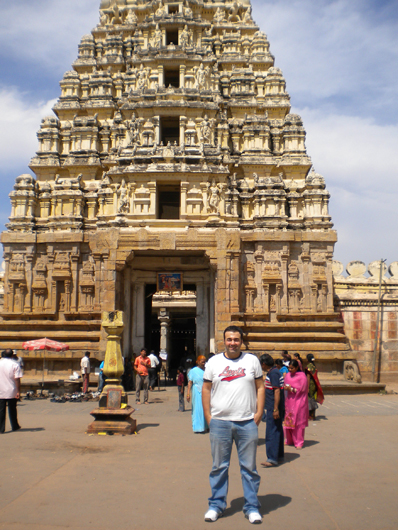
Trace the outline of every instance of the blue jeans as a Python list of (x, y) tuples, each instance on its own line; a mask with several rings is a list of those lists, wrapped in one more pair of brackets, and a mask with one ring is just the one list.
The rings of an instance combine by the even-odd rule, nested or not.
[(278, 459), (284, 458), (284, 436), (282, 423), (282, 419), (280, 418), (276, 420), (274, 419), (272, 410), (266, 410), (266, 430), (265, 443), (266, 449), (267, 461), (275, 465), (279, 464), (278, 463)]
[(260, 477), (256, 469), (256, 457), (258, 438), (258, 428), (254, 420), (240, 421), (228, 421), (212, 419), (210, 423), (210, 438), (213, 461), (213, 466), (209, 477), (212, 494), (209, 500), (209, 508), (221, 513), (225, 511), (228, 488), (228, 474), (233, 441), (235, 442), (237, 449), (241, 473), (241, 477), (245, 501), (243, 512), (247, 514), (259, 511), (260, 505), (257, 496), (260, 483)]

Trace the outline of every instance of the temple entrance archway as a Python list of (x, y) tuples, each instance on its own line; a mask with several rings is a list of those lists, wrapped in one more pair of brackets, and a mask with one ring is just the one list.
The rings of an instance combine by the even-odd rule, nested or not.
[[(123, 305), (126, 323), (123, 339), (123, 352), (126, 357), (131, 353), (137, 353), (145, 346), (158, 352), (166, 350), (169, 368), (176, 369), (186, 355), (192, 354), (194, 359), (199, 354), (207, 355), (214, 350), (214, 281), (209, 261), (202, 253), (179, 253), (135, 252), (134, 257), (126, 266), (124, 276), (124, 294)], [(158, 290), (157, 274), (166, 273), (182, 273), (183, 282), (182, 289), (172, 292)]]

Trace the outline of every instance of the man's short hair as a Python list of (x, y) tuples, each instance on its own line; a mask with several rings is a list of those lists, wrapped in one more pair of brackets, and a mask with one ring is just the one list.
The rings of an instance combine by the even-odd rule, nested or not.
[(274, 365), (274, 360), (271, 355), (268, 354), (264, 354), (260, 356), (260, 364), (264, 364), (269, 367), (275, 366)]
[(240, 335), (242, 343), (243, 341), (243, 332), (241, 328), (237, 326), (233, 325), (231, 325), (224, 329), (224, 339), (225, 341), (225, 336), (227, 332), (232, 332), (236, 333), (237, 331)]
[(147, 355), (148, 353), (148, 349), (145, 347), (144, 347), (140, 349), (140, 352), (145, 351)]
[(11, 358), (13, 355), (13, 351), (9, 348), (5, 349), (2, 353), (2, 357), (9, 358)]
[(276, 366), (281, 367), (283, 367), (283, 360), (281, 359), (276, 359), (275, 362)]
[(90, 352), (88, 351), (86, 351), (85, 354), (85, 356), (90, 356)]

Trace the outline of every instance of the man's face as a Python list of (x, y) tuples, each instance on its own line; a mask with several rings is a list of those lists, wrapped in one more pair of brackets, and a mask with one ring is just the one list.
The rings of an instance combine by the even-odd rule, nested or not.
[(261, 365), (263, 372), (269, 372), (270, 368), (269, 366), (263, 363)]
[(147, 356), (147, 352), (145, 350), (141, 350), (141, 356), (146, 357)]
[(233, 357), (239, 356), (241, 350), (242, 342), (241, 336), (239, 332), (228, 331), (225, 334), (224, 342), (227, 354)]

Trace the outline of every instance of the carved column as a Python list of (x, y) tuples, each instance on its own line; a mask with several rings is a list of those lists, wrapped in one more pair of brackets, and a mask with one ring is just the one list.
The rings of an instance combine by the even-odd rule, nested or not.
[(77, 312), (78, 304), (78, 269), (79, 253), (71, 253), (71, 259), (72, 265), (71, 263), (72, 275), (72, 288), (71, 305), (71, 309), (70, 309), (73, 313)]
[(9, 275), (10, 265), (11, 253), (7, 252), (5, 252), (3, 256), (5, 263), (4, 287), (4, 311), (7, 312), (11, 312), (12, 310), (11, 299), (12, 288), (10, 291)]
[(283, 292), (281, 293), (280, 304), (280, 310), (281, 314), (287, 314), (288, 312), (288, 261), (289, 255), (288, 250), (286, 247), (281, 255), (281, 270), (282, 284)]
[(131, 268), (128, 266), (126, 266), (123, 271), (124, 279), (124, 306), (125, 326), (123, 332), (123, 356), (127, 357), (130, 351), (131, 329)]
[(95, 292), (94, 311), (101, 311), (101, 284), (102, 276), (101, 278), (102, 257), (101, 253), (93, 253), (93, 257), (95, 262)]
[(33, 271), (32, 264), (34, 255), (30, 253), (26, 253), (26, 273), (27, 291), (27, 295), (25, 301), (24, 312), (32, 312), (32, 293)]
[(132, 346), (134, 352), (139, 352), (145, 345), (145, 284), (140, 282), (135, 282), (133, 289), (133, 315), (132, 338)]
[(158, 318), (160, 322), (160, 353), (168, 353), (169, 326), (170, 322), (170, 318), (168, 312), (166, 308), (160, 308)]

